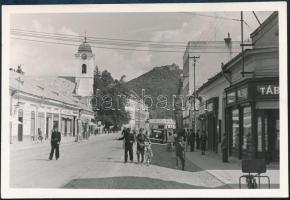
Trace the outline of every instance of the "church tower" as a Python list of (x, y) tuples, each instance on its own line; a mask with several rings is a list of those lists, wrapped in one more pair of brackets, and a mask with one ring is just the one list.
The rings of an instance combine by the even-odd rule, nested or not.
[(87, 41), (87, 39), (85, 35), (84, 41), (80, 45), (78, 49), (78, 51), (75, 55), (76, 61), (77, 61), (76, 74), (76, 95), (84, 97), (93, 95), (93, 86), (94, 56), (95, 56), (92, 51), (91, 47)]

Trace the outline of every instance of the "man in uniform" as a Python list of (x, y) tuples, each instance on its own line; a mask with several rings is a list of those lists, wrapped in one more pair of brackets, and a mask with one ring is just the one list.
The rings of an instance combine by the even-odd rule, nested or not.
[(207, 140), (207, 136), (205, 132), (206, 131), (203, 131), (201, 137), (200, 136), (201, 143), (201, 147), (202, 155), (205, 155), (206, 144)]
[(192, 128), (190, 134), (189, 139), (190, 147), (190, 151), (193, 152), (195, 147), (195, 133)]
[(130, 161), (133, 162), (133, 145), (135, 140), (134, 137), (133, 133), (130, 132), (130, 128), (127, 128), (122, 137), (117, 139), (118, 140), (123, 140), (124, 138), (125, 144), (125, 148), (124, 163), (127, 163), (128, 157), (128, 151), (129, 153)]
[(178, 160), (182, 161), (181, 162), (181, 166), (182, 170), (184, 170), (185, 164), (185, 144), (184, 139), (181, 135), (179, 138), (178, 136), (178, 141), (176, 147), (176, 164), (178, 167)]
[(61, 139), (61, 135), (59, 131), (58, 132), (57, 127), (56, 124), (53, 128), (51, 136), (51, 150), (49, 158), (49, 160), (52, 160), (54, 152), (55, 149), (55, 155), (57, 161), (59, 157), (59, 146)]

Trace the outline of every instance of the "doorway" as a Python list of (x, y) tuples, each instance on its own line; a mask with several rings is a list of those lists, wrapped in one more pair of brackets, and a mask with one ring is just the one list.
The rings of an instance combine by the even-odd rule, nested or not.
[(23, 110), (19, 110), (18, 113), (18, 141), (23, 141)]
[(273, 161), (275, 162), (279, 161), (280, 137), (279, 122), (279, 110), (266, 109), (264, 110), (257, 110), (257, 157), (266, 159), (269, 162)]

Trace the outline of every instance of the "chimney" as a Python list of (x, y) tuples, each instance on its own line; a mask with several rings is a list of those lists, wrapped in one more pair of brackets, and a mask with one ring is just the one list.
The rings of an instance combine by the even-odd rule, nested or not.
[(228, 61), (232, 59), (232, 53), (233, 55), (232, 48), (232, 40), (230, 36), (230, 34), (228, 31), (228, 37), (226, 38), (224, 38), (226, 48), (228, 52), (227, 57), (228, 57)]

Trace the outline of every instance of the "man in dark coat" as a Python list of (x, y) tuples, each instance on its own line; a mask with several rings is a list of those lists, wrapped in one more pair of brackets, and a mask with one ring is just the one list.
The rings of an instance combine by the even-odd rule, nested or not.
[(184, 170), (185, 164), (185, 144), (184, 140), (182, 136), (180, 136), (179, 138), (178, 136), (178, 141), (176, 147), (176, 164), (178, 167), (178, 160), (182, 161), (181, 162), (181, 166), (182, 170)]
[(196, 138), (195, 133), (193, 130), (194, 129), (191, 129), (190, 136), (189, 136), (190, 150), (192, 153), (194, 151), (195, 143), (195, 136)]
[(127, 129), (124, 133), (124, 135), (120, 138), (117, 139), (120, 140), (124, 140), (125, 142), (125, 148), (124, 163), (127, 163), (128, 157), (128, 151), (129, 153), (130, 161), (133, 162), (133, 145), (135, 141), (135, 139), (133, 133), (131, 133), (129, 128), (127, 128)]
[(201, 147), (202, 155), (205, 155), (206, 144), (207, 140), (207, 136), (205, 132), (206, 131), (203, 131), (201, 137), (200, 136)]
[(223, 138), (221, 143), (222, 155), (222, 161), (224, 162), (228, 162), (228, 149), (227, 138), (226, 133), (224, 133)]
[(51, 150), (49, 158), (49, 160), (52, 160), (54, 152), (55, 150), (55, 155), (57, 161), (59, 157), (59, 146), (61, 139), (61, 135), (59, 131), (57, 130), (57, 126), (54, 126), (52, 131), (51, 138)]
[(198, 128), (196, 135), (196, 139), (197, 149), (200, 149), (200, 137), (199, 130)]
[(140, 156), (141, 153), (141, 163), (143, 163), (144, 159), (145, 145), (145, 141), (147, 141), (148, 140), (146, 135), (144, 134), (143, 130), (140, 130), (140, 131), (136, 138), (137, 144), (137, 159), (139, 164)]

